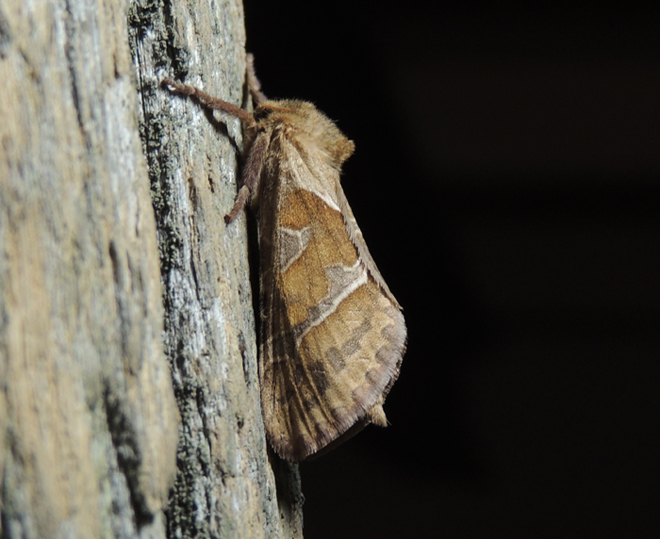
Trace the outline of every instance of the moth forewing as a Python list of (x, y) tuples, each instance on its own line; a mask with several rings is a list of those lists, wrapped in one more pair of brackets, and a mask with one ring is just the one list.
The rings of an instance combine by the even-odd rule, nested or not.
[(270, 101), (262, 94), (248, 57), (248, 81), (252, 95), (259, 104), (253, 115), (190, 87), (167, 80), (163, 82), (177, 92), (197, 98), (206, 105), (244, 119), (250, 133), (241, 189), (226, 220), (229, 224), (251, 197), (259, 219), (261, 331), (259, 370), (263, 416), (268, 440), (282, 458), (299, 462), (335, 442), (343, 441), (371, 422), (384, 427), (387, 423), (382, 404), (397, 376), (405, 349), (406, 329), (401, 309), (374, 263), (340, 185), (340, 166), (353, 152), (354, 146), (334, 124), (310, 103), (292, 100)]
[(352, 153), (353, 145), (329, 120), (308, 103), (288, 101), (279, 103), (265, 120), (263, 129), (273, 132), (262, 177), (259, 199), (259, 224), (263, 273), (261, 278), (262, 318), (262, 339), (260, 363), (262, 403), (266, 427), (271, 444), (280, 455), (290, 460), (301, 460), (323, 448), (358, 423), (374, 422), (386, 424), (382, 403), (398, 372), (405, 345), (405, 327), (399, 306), (382, 279), (371, 257), (340, 186), (339, 173), (342, 162)]

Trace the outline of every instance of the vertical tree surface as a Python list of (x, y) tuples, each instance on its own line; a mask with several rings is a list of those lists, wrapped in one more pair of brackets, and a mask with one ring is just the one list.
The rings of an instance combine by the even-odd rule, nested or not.
[(260, 409), (252, 294), (250, 289), (245, 214), (227, 227), (222, 217), (231, 209), (237, 190), (239, 149), (242, 143), (240, 121), (205, 110), (192, 100), (173, 95), (159, 86), (165, 76), (204, 88), (209, 93), (241, 106), (248, 102), (245, 80), (245, 35), (242, 4), (235, 0), (226, 0), (204, 4), (193, 1), (159, 5), (135, 2), (129, 16), (131, 45), (138, 78), (142, 136), (148, 161), (157, 222), (166, 313), (166, 354), (171, 358), (175, 390), (182, 416), (184, 433), (179, 448), (179, 469), (168, 517), (170, 534), (234, 537), (301, 537), (301, 495), (297, 468), (274, 458), (269, 462)]
[(237, 121), (213, 117), (194, 104), (157, 88), (162, 76), (184, 79), (237, 104), (244, 102), (245, 39), (241, 4), (231, 1), (204, 4), (78, 0), (26, 3), (22, 0), (5, 0), (0, 7), (0, 274), (0, 536), (9, 538), (132, 537), (301, 537), (301, 499), (297, 468), (269, 458), (259, 407), (253, 311), (248, 274), (244, 216), (227, 229), (222, 219), (235, 195), (241, 132)]

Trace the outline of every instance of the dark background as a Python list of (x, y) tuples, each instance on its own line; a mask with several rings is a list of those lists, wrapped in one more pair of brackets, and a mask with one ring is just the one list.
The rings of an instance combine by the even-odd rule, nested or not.
[(317, 103), (357, 145), (357, 152), (346, 164), (343, 185), (376, 262), (404, 309), (410, 331), (402, 372), (385, 405), (391, 425), (387, 430), (372, 427), (323, 458), (302, 465), (306, 538), (578, 538), (659, 537), (660, 441), (658, 426), (660, 367), (660, 56), (658, 16), (655, 12), (574, 3), (545, 9), (538, 2), (518, 5), (406, 1), (264, 2), (245, 0), (248, 49), (255, 53), (257, 70), (268, 97), (296, 97)]

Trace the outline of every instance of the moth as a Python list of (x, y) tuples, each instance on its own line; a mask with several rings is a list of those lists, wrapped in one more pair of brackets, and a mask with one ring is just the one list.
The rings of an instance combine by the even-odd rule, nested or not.
[(374, 263), (340, 184), (341, 164), (354, 152), (354, 144), (334, 124), (311, 103), (297, 100), (267, 100), (254, 71), (253, 56), (247, 55), (247, 84), (256, 107), (253, 113), (189, 86), (165, 78), (162, 84), (172, 92), (194, 98), (203, 105), (239, 118), (244, 123), (246, 156), (242, 172), (242, 186), (225, 221), (229, 225), (249, 202), (257, 212), (260, 259), (260, 296), (261, 326), (259, 354), (259, 375), (263, 419), (268, 440), (277, 454), (290, 461), (299, 461), (344, 441), (371, 423), (386, 427), (387, 421), (382, 405), (399, 372), (406, 345), (406, 329), (402, 310)]

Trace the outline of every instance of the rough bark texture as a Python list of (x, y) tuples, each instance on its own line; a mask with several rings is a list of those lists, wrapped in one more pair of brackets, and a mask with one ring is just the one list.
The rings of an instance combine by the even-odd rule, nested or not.
[(244, 34), (241, 5), (231, 1), (215, 4), (65, 0), (32, 4), (19, 0), (3, 0), (0, 10), (0, 286), (0, 537), (301, 537), (301, 498), (297, 469), (268, 457), (259, 408), (253, 314), (246, 256), (245, 218), (226, 229), (222, 220), (236, 191), (237, 150), (241, 140), (239, 123), (228, 120), (226, 131), (195, 105), (156, 88), (161, 76), (167, 75), (205, 86), (210, 92), (239, 104), (243, 100)]
[(137, 129), (134, 78), (126, 36), (125, 12), (120, 2), (55, 1), (48, 4), (27, 4), (22, 0), (3, 0), (0, 12), (0, 176), (0, 406), (1, 535), (8, 538), (42, 538), (163, 536), (165, 528), (164, 510), (175, 469), (178, 418), (169, 369), (162, 348), (163, 315), (154, 215), (149, 196), (148, 178)]
[(231, 209), (237, 188), (242, 130), (239, 120), (209, 113), (191, 100), (176, 96), (158, 86), (165, 76), (204, 88), (207, 92), (239, 105), (248, 103), (245, 85), (245, 35), (242, 4), (235, 0), (200, 3), (193, 0), (158, 5), (144, 1), (133, 3), (129, 17), (131, 45), (138, 75), (142, 137), (148, 161), (158, 229), (166, 316), (166, 352), (171, 361), (175, 391), (182, 417), (183, 435), (178, 452), (178, 473), (168, 513), (168, 527), (171, 537), (300, 537), (302, 527), (300, 486), (297, 468), (269, 455), (260, 412), (254, 313), (247, 258), (246, 215), (226, 226), (222, 217)]

